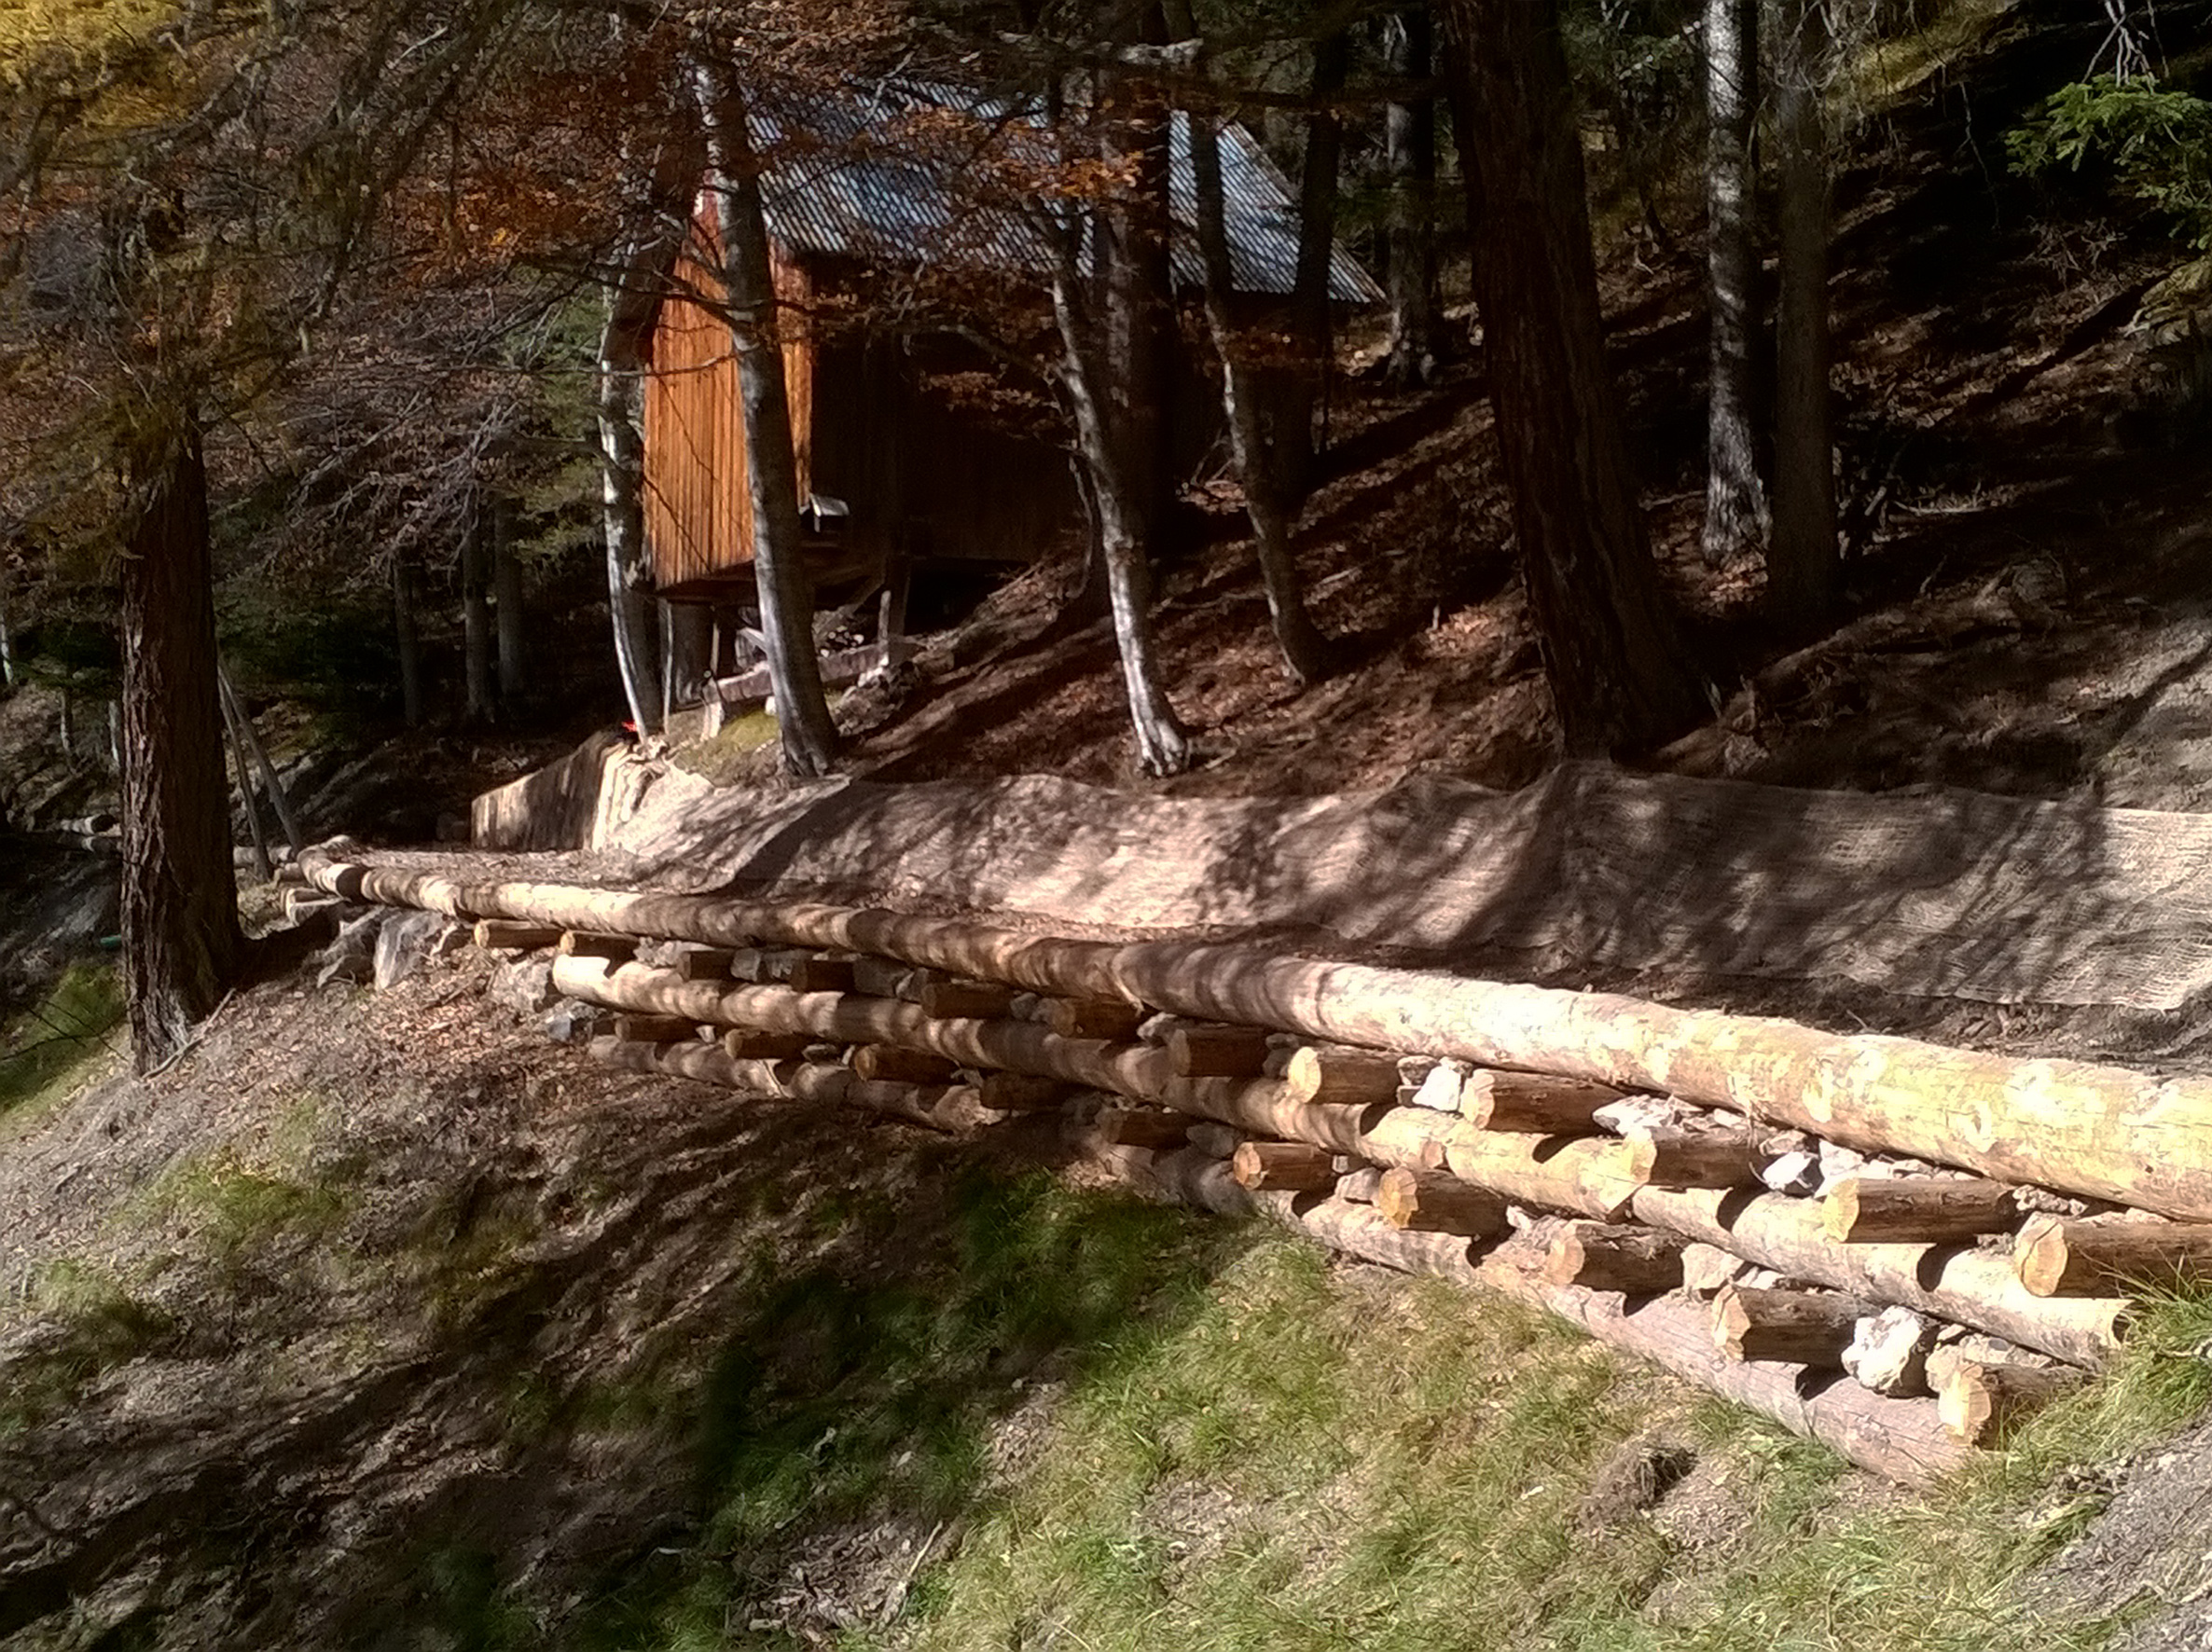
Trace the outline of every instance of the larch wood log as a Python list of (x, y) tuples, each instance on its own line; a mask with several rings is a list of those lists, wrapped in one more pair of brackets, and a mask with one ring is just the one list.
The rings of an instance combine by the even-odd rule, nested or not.
[(957, 1070), (956, 1064), (943, 1056), (893, 1045), (865, 1044), (855, 1047), (849, 1061), (854, 1072), (864, 1080), (941, 1085), (951, 1082)]
[(721, 1041), (725, 1053), (734, 1059), (779, 1060), (796, 1060), (814, 1040), (806, 1033), (771, 1032), (736, 1026), (725, 1032)]
[(1991, 1181), (1925, 1177), (1842, 1177), (1822, 1193), (1823, 1227), (1829, 1238), (1843, 1244), (1894, 1243), (1942, 1243), (1964, 1240), (2011, 1228), (2018, 1214), (2013, 1189)]
[(1631, 1295), (1654, 1295), (1676, 1289), (1683, 1284), (1682, 1241), (1670, 1233), (1637, 1225), (1577, 1221), (1564, 1224), (1554, 1236), (1544, 1261), (1543, 1277), (1552, 1285), (1572, 1285), (1597, 1291), (1616, 1291)]
[(1092, 1123), (1099, 1138), (1107, 1144), (1161, 1150), (1182, 1145), (1193, 1123), (1187, 1115), (1167, 1108), (1118, 1106), (1102, 1108)]
[(725, 981), (730, 979), (731, 949), (695, 947), (684, 950), (675, 955), (669, 966), (682, 978), (687, 981)]
[(2086, 1367), (2105, 1364), (2120, 1345), (2131, 1308), (2117, 1295), (2043, 1300), (2025, 1289), (2004, 1255), (1966, 1248), (1909, 1244), (1839, 1245), (1826, 1238), (1818, 1202), (1778, 1195), (1705, 1190), (1645, 1189), (1631, 1203), (1636, 1219), (1733, 1254), (1791, 1280), (1806, 1281), (1972, 1327)]
[(1509, 1230), (1508, 1203), (1500, 1195), (1464, 1181), (1450, 1174), (1397, 1167), (1383, 1172), (1373, 1204), (1389, 1226), (1402, 1231), (1449, 1234), (1486, 1240)]
[(1298, 1101), (1361, 1105), (1393, 1102), (1401, 1082), (1396, 1057), (1375, 1052), (1309, 1045), (1292, 1052), (1284, 1075), (1291, 1094)]
[(1749, 1361), (1778, 1361), (1825, 1369), (1841, 1367), (1843, 1355), (1853, 1340), (1858, 1320), (1877, 1311), (1861, 1300), (1838, 1293), (1730, 1285), (1721, 1288), (1711, 1304), (1713, 1343), (1729, 1358)]
[(453, 877), (334, 860), (311, 849), (303, 866), (316, 887), (355, 900), (717, 944), (741, 944), (761, 934), (898, 958), (1059, 996), (1129, 999), (1186, 1015), (1278, 1028), (1324, 1041), (1444, 1056), (1667, 1094), (1810, 1132), (1861, 1150), (1898, 1153), (2189, 1218), (2212, 1221), (2212, 1079), (2169, 1078), (2083, 1062), (2013, 1058), (1872, 1035), (1835, 1035), (1781, 1020), (1676, 1009), (1613, 995), (1498, 984), (1420, 971), (1289, 957), (1257, 944), (1168, 941), (1126, 943), (1059, 940), (984, 924), (863, 909)]
[(1459, 1111), (1471, 1122), (1482, 1128), (1533, 1134), (1579, 1134), (1596, 1131), (1595, 1113), (1621, 1098), (1621, 1092), (1610, 1085), (1544, 1074), (1480, 1069), (1461, 1082)]
[(855, 989), (853, 960), (849, 957), (819, 953), (802, 953), (788, 959), (779, 977), (783, 984), (800, 993), (849, 993)]
[(627, 1042), (655, 1043), (697, 1040), (699, 1024), (676, 1016), (631, 1013), (616, 1015), (614, 1020), (614, 1037)]
[[(1455, 1176), (1524, 1204), (1612, 1222), (1625, 1214), (1644, 1181), (1635, 1163), (1631, 1143), (1611, 1138), (1543, 1136), (1483, 1130), (1461, 1123), (1444, 1136), (1445, 1163)], [(1450, 1120), (1448, 1115), (1427, 1114), (1424, 1109), (1402, 1109), (1427, 1118)]]
[(473, 925), (472, 937), (475, 946), (489, 950), (537, 950), (559, 945), (564, 931), (554, 926), (501, 919), (479, 919)]
[(1629, 1139), (1629, 1161), (1639, 1181), (1656, 1187), (1721, 1189), (1759, 1185), (1760, 1173), (1771, 1157), (1761, 1150), (1758, 1136), (1750, 1132), (1661, 1129)]
[(759, 1095), (855, 1107), (956, 1134), (999, 1122), (1007, 1115), (986, 1106), (974, 1087), (911, 1084), (864, 1080), (846, 1067), (829, 1063), (769, 1062), (733, 1059), (718, 1047), (697, 1041), (654, 1044), (604, 1038), (592, 1039), (587, 1051), (594, 1062), (622, 1070), (684, 1078)]
[(916, 1000), (926, 1013), (934, 1018), (995, 1019), (1009, 1015), (1016, 990), (999, 983), (952, 978), (932, 974), (924, 977), (918, 984)]
[(1138, 1028), (1148, 1013), (1143, 1007), (1121, 1001), (1057, 998), (1046, 999), (1044, 1020), (1051, 1030), (1062, 1037), (1127, 1041), (1137, 1039)]
[(1188, 1078), (1249, 1078), (1260, 1075), (1269, 1054), (1265, 1033), (1257, 1027), (1223, 1026), (1178, 1026), (1169, 1034), (1166, 1043), (1177, 1076)]
[(2076, 1220), (2038, 1213), (2024, 1223), (2013, 1247), (2013, 1266), (2024, 1287), (2039, 1298), (2091, 1295), (2117, 1286), (2201, 1283), (2212, 1277), (2212, 1224)]
[(1977, 1446), (1999, 1443), (2011, 1427), (2081, 1384), (2081, 1373), (2067, 1367), (2034, 1367), (1968, 1359), (1953, 1363), (1942, 1374), (1936, 1389), (1938, 1415), (1946, 1430), (1961, 1441)]
[(556, 944), (557, 953), (562, 957), (602, 959), (614, 961), (627, 960), (634, 955), (639, 940), (630, 934), (570, 930), (563, 931)]
[(1337, 1177), (1332, 1153), (1306, 1143), (1261, 1141), (1248, 1141), (1238, 1145), (1230, 1162), (1236, 1182), (1250, 1191), (1313, 1191), (1333, 1190)]

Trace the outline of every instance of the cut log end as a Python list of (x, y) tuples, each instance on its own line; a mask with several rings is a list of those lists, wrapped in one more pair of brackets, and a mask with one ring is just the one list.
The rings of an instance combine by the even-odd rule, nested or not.
[(1237, 1148), (1231, 1160), (1232, 1173), (1237, 1184), (1249, 1190), (1302, 1192), (1333, 1190), (1338, 1177), (1334, 1152), (1305, 1143), (1262, 1141), (1245, 1141)]
[(1373, 1204), (1391, 1228), (1408, 1232), (1446, 1233), (1474, 1238), (1489, 1238), (1505, 1232), (1509, 1225), (1507, 1202), (1495, 1192), (1471, 1184), (1446, 1173), (1398, 1167), (1383, 1173)]

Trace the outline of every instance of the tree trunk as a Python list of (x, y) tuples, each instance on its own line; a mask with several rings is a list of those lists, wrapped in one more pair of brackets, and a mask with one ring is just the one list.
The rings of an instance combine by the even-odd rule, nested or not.
[(237, 797), (247, 826), (258, 876), (266, 883), (274, 874), (269, 850), (267, 837), (253, 793), (252, 774), (242, 735), (239, 726), (239, 709), (232, 695), (223, 692), (218, 700), (228, 737)]
[(1832, 612), (1840, 585), (1831, 416), (1828, 251), (1831, 186), (1823, 96), (1830, 58), (1823, 0), (1784, 0), (1774, 44), (1779, 153), (1780, 285), (1778, 308), (1775, 516), (1768, 567), (1768, 600), (1775, 618), (1787, 626), (1810, 626)]
[(1296, 511), (1279, 489), (1279, 470), (1270, 459), (1254, 376), (1247, 362), (1248, 345), (1233, 319), (1234, 274), (1225, 224), (1218, 131), (1210, 116), (1196, 109), (1188, 115), (1198, 236), (1205, 269), (1204, 308), (1223, 374), (1223, 392), (1235, 462), (1253, 531), (1273, 631), (1293, 681), (1303, 688), (1327, 671), (1327, 644), (1306, 608), (1292, 544)]
[(137, 470), (143, 491), (121, 573), (124, 729), (121, 919), (125, 974), (135, 1058), (141, 1072), (161, 1065), (185, 1048), (193, 1025), (214, 1012), (242, 965), (244, 942), (238, 923), (219, 709), (205, 475), (197, 427), (187, 424), (144, 456)]
[(1330, 288), (1342, 145), (1342, 120), (1333, 102), (1343, 91), (1349, 62), (1349, 34), (1341, 31), (1315, 42), (1308, 96), (1310, 109), (1301, 178), (1299, 243), (1291, 312), (1295, 356), (1279, 408), (1270, 448), (1277, 464), (1275, 483), (1287, 512), (1295, 513), (1314, 487), (1317, 412), (1324, 404), (1333, 361)]
[(802, 778), (827, 774), (837, 761), (839, 738), (826, 701), (813, 634), (813, 596), (801, 555), (798, 485), (784, 361), (778, 330), (770, 250), (744, 103), (734, 76), (703, 62), (695, 75), (704, 129), (733, 347), (738, 363), (762, 627), (786, 767)]
[(521, 571), (513, 545), (513, 502), (501, 493), (491, 499), (491, 546), (499, 697), (511, 718), (527, 690), (525, 627)]
[(490, 723), (494, 716), (493, 646), (490, 596), (491, 552), (490, 529), (480, 510), (464, 534), (460, 565), (463, 605), (464, 654), (465, 721), (472, 725)]
[(1756, 0), (1707, 0), (1706, 24), (1708, 133), (1707, 167), (1710, 329), (1708, 418), (1708, 481), (1702, 549), (1707, 564), (1720, 567), (1757, 552), (1764, 543), (1770, 525), (1765, 489), (1758, 473), (1754, 434), (1753, 343), (1758, 270), (1751, 143), (1756, 102)]
[(1514, 502), (1525, 578), (1568, 755), (1627, 754), (1649, 749), (1695, 723), (1706, 712), (1705, 695), (1666, 605), (1650, 555), (1603, 344), (1579, 137), (1554, 0), (1449, 0), (1443, 16), (1457, 56), (1455, 121), (1474, 217), (1483, 223), (1473, 260), (1500, 446)]
[[(1166, 495), (1163, 445), (1168, 388), (1164, 344), (1171, 319), (1168, 230), (1168, 113), (1146, 89), (1122, 76), (1110, 81), (1100, 101), (1096, 158), (1132, 174), (1133, 186), (1084, 217), (1064, 210), (1049, 225), (1056, 255), (1051, 299), (1062, 348), (1061, 380), (1071, 413), (1099, 569), (1103, 575), (1141, 768), (1153, 776), (1181, 773), (1191, 762), (1190, 741), (1163, 688), (1151, 624), (1151, 567)], [(1159, 24), (1158, 7), (1147, 6), (1145, 22)]]
[(12, 690), (17, 684), (17, 669), (12, 615), (12, 581), (10, 573), (4, 564), (0, 564), (0, 689)]
[[(1428, 381), (1433, 375), (1438, 352), (1440, 307), (1434, 224), (1435, 153), (1434, 100), (1423, 98), (1413, 102), (1389, 104), (1386, 111), (1386, 161), (1389, 188), (1386, 269), (1390, 307), (1390, 346), (1386, 366), (1386, 381), (1399, 389)], [(1433, 73), (1432, 24), (1426, 6), (1416, 6), (1386, 20), (1384, 40), (1387, 67), (1393, 77), (1407, 82), (1426, 81)]]
[(611, 623), (618, 669), (632, 724), (641, 737), (655, 735), (661, 728), (650, 600), (641, 587), (645, 558), (643, 488), (643, 464), (640, 413), (643, 397), (643, 364), (638, 324), (625, 320), (629, 296), (619, 292), (611, 297), (608, 322), (602, 332), (599, 365), (598, 419), (601, 455), (603, 527)]
[(664, 668), (672, 705), (688, 706), (700, 702), (712, 672), (712, 616), (709, 609), (694, 603), (662, 603), (664, 632)]
[(404, 719), (408, 727), (420, 727), (425, 716), (421, 644), (417, 614), (416, 575), (404, 553), (395, 553), (391, 566), (395, 640)]
[(275, 816), (295, 857), (304, 850), (305, 843), (301, 826), (281, 780), (245, 706), (227, 670), (218, 658), (217, 676), (221, 695), (258, 773)]

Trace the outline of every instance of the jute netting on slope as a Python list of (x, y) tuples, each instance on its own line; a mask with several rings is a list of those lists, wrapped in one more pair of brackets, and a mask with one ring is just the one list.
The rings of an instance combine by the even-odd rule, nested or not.
[(1042, 777), (895, 786), (840, 780), (772, 792), (716, 788), (681, 772), (630, 776), (603, 821), (593, 873), (668, 888), (991, 913), (1106, 930), (1288, 929), (1439, 958), (1500, 950), (1536, 952), (1611, 971), (1663, 969), (1777, 980), (1838, 980), (1912, 996), (2169, 1012), (2212, 985), (2212, 817), (2024, 801), (1942, 789), (1880, 794), (1808, 792), (1620, 771), (1572, 764), (1516, 794), (1428, 778), (1383, 792), (1307, 799), (1181, 800), (1143, 798)]

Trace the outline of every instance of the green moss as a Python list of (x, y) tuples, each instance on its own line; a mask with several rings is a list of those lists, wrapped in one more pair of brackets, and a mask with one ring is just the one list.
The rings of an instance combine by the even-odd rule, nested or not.
[(64, 972), (39, 1005), (10, 1021), (0, 1032), (0, 1116), (17, 1130), (27, 1126), (74, 1093), (89, 1078), (113, 1065), (120, 1052), (114, 1032), (125, 1016), (122, 988), (114, 968), (104, 964), (79, 964)]

